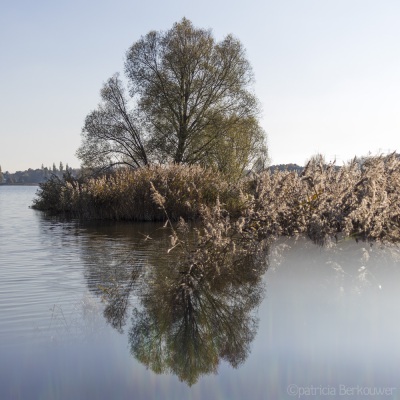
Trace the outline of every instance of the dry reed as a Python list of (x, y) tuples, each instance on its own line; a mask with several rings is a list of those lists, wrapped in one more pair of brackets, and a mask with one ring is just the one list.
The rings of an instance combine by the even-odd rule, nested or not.
[(156, 166), (134, 170), (121, 169), (110, 175), (80, 181), (70, 177), (63, 180), (53, 179), (42, 184), (33, 208), (59, 213), (65, 213), (74, 217), (122, 220), (165, 220), (167, 215), (174, 222), (181, 217), (187, 220), (201, 218), (211, 237), (219, 222), (211, 215), (214, 206), (225, 216), (224, 229), (232, 229), (232, 217), (238, 226), (233, 235), (246, 233), (248, 240), (256, 238), (261, 239), (272, 236), (306, 234), (317, 243), (323, 244), (335, 237), (350, 236), (365, 240), (385, 240), (394, 242), (400, 240), (400, 157), (394, 153), (389, 155), (356, 159), (339, 168), (316, 157), (309, 162), (301, 174), (287, 171), (266, 171), (256, 176), (244, 178), (233, 186), (216, 172), (196, 166), (189, 167), (180, 165)]

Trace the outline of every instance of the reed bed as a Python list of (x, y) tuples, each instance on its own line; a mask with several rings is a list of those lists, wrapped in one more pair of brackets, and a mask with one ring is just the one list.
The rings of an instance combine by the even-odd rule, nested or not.
[[(195, 166), (172, 165), (148, 167), (132, 171), (124, 169), (102, 177), (83, 180), (67, 177), (63, 180), (54, 179), (42, 184), (33, 208), (88, 219), (105, 219), (141, 221), (166, 219), (166, 214), (173, 222), (181, 217), (185, 219), (202, 219), (205, 227), (210, 225), (212, 208), (218, 205), (228, 217), (236, 220), (238, 232), (242, 229), (256, 237), (264, 238), (271, 236), (306, 234), (317, 243), (324, 244), (336, 237), (349, 236), (365, 240), (385, 240), (395, 242), (400, 240), (400, 157), (394, 153), (389, 155), (355, 159), (339, 168), (317, 157), (308, 163), (301, 174), (295, 171), (265, 171), (258, 175), (243, 178), (240, 182), (233, 184), (214, 171)], [(156, 192), (161, 196), (158, 200), (154, 197)], [(163, 207), (158, 203), (161, 197)]]
[(66, 176), (61, 180), (55, 177), (41, 184), (32, 208), (36, 209), (83, 219), (97, 219), (143, 221), (156, 221), (165, 220), (165, 214), (152, 199), (152, 185), (165, 200), (165, 207), (171, 220), (177, 220), (181, 217), (189, 220), (198, 219), (200, 206), (211, 206), (216, 203), (218, 197), (228, 205), (234, 211), (237, 197), (237, 187), (231, 185), (215, 171), (204, 169), (199, 166), (170, 165), (144, 167), (136, 170), (128, 169), (121, 169), (96, 178), (76, 179), (71, 176)]
[(254, 184), (254, 193), (250, 195), (244, 214), (245, 218), (252, 223), (259, 234), (282, 235), (306, 234), (317, 243), (324, 244), (333, 238), (349, 236), (364, 240), (385, 240), (394, 242), (400, 240), (400, 161), (398, 156), (394, 153), (387, 156), (369, 157), (354, 160), (339, 168), (332, 164), (325, 164), (322, 158), (311, 160), (301, 174), (294, 172), (281, 172), (265, 173), (256, 178)]

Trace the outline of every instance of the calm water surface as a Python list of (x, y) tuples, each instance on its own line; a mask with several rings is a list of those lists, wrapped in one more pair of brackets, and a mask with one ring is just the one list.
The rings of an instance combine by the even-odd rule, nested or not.
[(230, 277), (197, 289), (197, 295), (184, 300), (177, 299), (171, 288), (177, 275), (173, 258), (165, 256), (169, 243), (168, 232), (153, 224), (61, 222), (29, 208), (37, 187), (0, 186), (0, 399), (272, 399), (369, 398), (400, 399), (400, 249), (395, 246), (379, 246), (345, 240), (330, 248), (321, 248), (304, 239), (282, 239), (271, 247), (267, 260), (267, 271), (261, 275), (243, 276), (240, 285)]

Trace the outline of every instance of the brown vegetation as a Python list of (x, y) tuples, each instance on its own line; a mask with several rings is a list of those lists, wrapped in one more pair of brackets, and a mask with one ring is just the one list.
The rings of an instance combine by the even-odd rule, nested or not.
[(171, 219), (177, 220), (181, 217), (188, 219), (195, 219), (199, 217), (200, 206), (204, 205), (209, 206), (214, 205), (218, 197), (225, 203), (229, 204), (231, 210), (235, 209), (235, 187), (230, 186), (217, 172), (197, 166), (171, 165), (167, 166), (151, 166), (134, 170), (126, 168), (95, 178), (79, 179), (67, 176), (62, 180), (54, 178), (40, 185), (38, 197), (34, 202), (33, 208), (54, 213), (82, 219), (98, 219), (144, 221), (154, 221), (165, 220), (165, 214), (152, 199), (152, 184), (165, 199), (165, 206)]
[[(322, 158), (313, 158), (301, 174), (295, 171), (266, 171), (256, 176), (244, 178), (236, 184), (228, 183), (222, 176), (209, 169), (193, 166), (172, 165), (161, 167), (147, 167), (135, 170), (122, 169), (110, 175), (80, 181), (69, 177), (63, 180), (54, 179), (42, 184), (33, 208), (60, 213), (66, 213), (74, 217), (123, 220), (165, 220), (166, 212), (171, 220), (186, 219), (197, 219), (201, 214), (205, 227), (210, 219), (211, 208), (219, 203), (228, 217), (234, 217), (239, 226), (259, 237), (301, 234), (306, 234), (316, 242), (321, 244), (340, 234), (363, 239), (396, 241), (400, 240), (400, 161), (396, 154), (384, 156), (355, 159), (340, 168), (324, 163)], [(163, 199), (163, 209), (154, 200), (155, 190)]]

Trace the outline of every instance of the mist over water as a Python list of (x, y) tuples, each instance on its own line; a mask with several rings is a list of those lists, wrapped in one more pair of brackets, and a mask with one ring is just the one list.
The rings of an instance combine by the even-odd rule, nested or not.
[[(169, 283), (179, 278), (173, 258), (165, 256), (169, 245), (169, 233), (158, 224), (109, 223), (61, 221), (29, 208), (37, 188), (29, 186), (1, 186), (0, 191), (0, 398), (47, 399), (93, 398), (100, 399), (190, 398), (253, 399), (278, 398), (361, 398), (397, 398), (400, 394), (400, 349), (398, 345), (400, 305), (400, 251), (398, 246), (373, 244), (345, 240), (327, 248), (318, 247), (306, 239), (279, 239), (269, 249), (266, 273), (260, 269), (259, 276), (240, 276), (240, 284), (228, 280), (201, 286), (188, 301), (180, 303), (170, 294), (168, 285), (156, 284), (164, 280)], [(180, 353), (178, 344), (186, 350)]]

